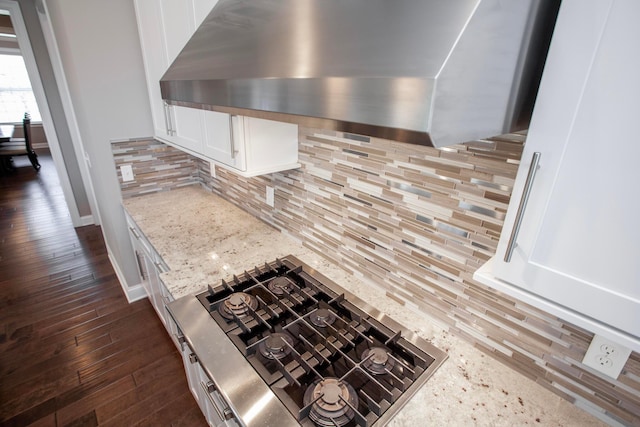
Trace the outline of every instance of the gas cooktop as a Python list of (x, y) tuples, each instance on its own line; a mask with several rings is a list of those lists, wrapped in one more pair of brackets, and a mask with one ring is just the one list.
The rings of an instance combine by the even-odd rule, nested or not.
[[(304, 426), (376, 426), (385, 424), (427, 380), (446, 358), (446, 354), (362, 301), (293, 256), (287, 256), (233, 277), (232, 281), (224, 281), (195, 296), (213, 321), (208, 327), (222, 331), (228, 340), (214, 344), (191, 344), (197, 347), (219, 347), (214, 357), (204, 356), (194, 349), (212, 381), (218, 383), (230, 373), (215, 367), (226, 364), (228, 358), (237, 358), (249, 364), (253, 372), (244, 368), (243, 372), (255, 375), (277, 400), (295, 422)], [(189, 328), (170, 304), (170, 310), (189, 343), (193, 343), (195, 337), (189, 337)], [(245, 425), (260, 425), (259, 416), (248, 417), (235, 409), (237, 417)], [(234, 393), (223, 385), (217, 384), (221, 394), (226, 396), (230, 408), (234, 411)], [(203, 360), (208, 358), (213, 366), (209, 367)], [(204, 339), (220, 339), (212, 336)]]

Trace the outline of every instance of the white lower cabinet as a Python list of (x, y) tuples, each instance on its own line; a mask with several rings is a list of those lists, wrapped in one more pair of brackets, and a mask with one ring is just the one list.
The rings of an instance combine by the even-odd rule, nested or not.
[(168, 314), (166, 306), (173, 298), (160, 278), (160, 274), (168, 269), (157, 252), (143, 234), (129, 215), (126, 215), (129, 232), (137, 263), (142, 284), (152, 305), (166, 329), (171, 333), (167, 320)]
[(197, 356), (185, 341), (182, 345), (181, 351), (189, 388), (204, 415), (209, 425), (213, 427), (221, 427), (223, 426), (234, 427), (239, 425), (230, 409), (222, 396), (218, 391), (214, 383), (208, 376), (202, 367)]
[(130, 237), (136, 257), (142, 284), (152, 305), (182, 356), (189, 388), (199, 406), (209, 425), (213, 427), (235, 427), (239, 425), (224, 398), (215, 387), (215, 383), (210, 379), (200, 364), (197, 355), (192, 351), (167, 308), (168, 303), (175, 300), (160, 278), (160, 274), (168, 270), (160, 256), (147, 239), (129, 214), (125, 211)]

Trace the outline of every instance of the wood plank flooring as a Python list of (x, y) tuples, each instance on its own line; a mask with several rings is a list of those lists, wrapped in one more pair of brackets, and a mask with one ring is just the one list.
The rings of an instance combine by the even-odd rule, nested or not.
[(42, 169), (36, 174), (26, 159), (15, 158), (16, 172), (0, 177), (0, 426), (129, 426), (138, 425), (161, 426), (205, 426), (205, 420), (188, 389), (180, 356), (148, 301), (144, 300), (128, 304), (109, 261), (100, 228), (96, 226), (73, 228), (51, 157), (46, 151), (38, 151)]

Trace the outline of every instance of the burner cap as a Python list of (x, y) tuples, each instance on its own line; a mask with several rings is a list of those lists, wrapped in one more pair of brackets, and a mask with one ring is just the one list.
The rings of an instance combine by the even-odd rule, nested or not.
[(265, 357), (269, 359), (282, 359), (291, 353), (291, 348), (294, 343), (292, 337), (287, 333), (277, 332), (270, 335), (258, 344), (259, 352)]
[(233, 320), (235, 315), (237, 317), (244, 317), (250, 309), (256, 310), (258, 306), (258, 302), (256, 298), (249, 294), (242, 292), (237, 292), (232, 294), (219, 305), (218, 308), (219, 313), (226, 319)]
[(270, 281), (267, 285), (268, 289), (274, 294), (279, 297), (283, 296), (292, 292), (294, 288), (291, 282), (287, 277), (283, 276), (278, 276)]
[(320, 327), (325, 327), (332, 324), (336, 321), (337, 317), (333, 312), (325, 308), (321, 308), (310, 314), (310, 320), (313, 325)]
[(371, 373), (377, 375), (384, 374), (392, 369), (395, 363), (393, 359), (389, 357), (386, 349), (382, 347), (372, 347), (363, 351), (361, 358), (363, 367)]
[(305, 392), (303, 402), (305, 406), (313, 403), (308, 417), (317, 425), (322, 426), (343, 426), (350, 422), (354, 417), (355, 413), (352, 407), (357, 408), (359, 400), (355, 390), (351, 385), (337, 378), (327, 378), (315, 381)]

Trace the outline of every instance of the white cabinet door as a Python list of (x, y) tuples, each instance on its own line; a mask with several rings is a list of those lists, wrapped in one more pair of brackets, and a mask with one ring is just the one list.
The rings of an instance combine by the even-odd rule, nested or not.
[(244, 150), (244, 132), (243, 128), (244, 118), (223, 113), (211, 111), (204, 111), (204, 139), (203, 154), (207, 157), (215, 161), (224, 165), (230, 166), (234, 169), (244, 171), (246, 168)]
[(196, 109), (171, 105), (169, 113), (173, 135), (169, 138), (171, 142), (189, 150), (196, 154), (201, 153), (203, 148), (203, 111)]
[(186, 342), (182, 347), (182, 352), (183, 362), (187, 378), (188, 386), (193, 396), (204, 415), (208, 418), (207, 408), (203, 399), (202, 392), (200, 385), (200, 379), (198, 371), (196, 368), (197, 363), (197, 357)]
[(182, 49), (195, 29), (194, 7), (192, 3), (181, 0), (136, 0), (135, 4), (147, 83), (154, 127), (154, 136), (166, 141), (197, 153), (202, 151), (202, 128), (203, 118), (202, 113), (198, 110), (183, 107), (166, 105), (162, 99), (159, 82), (168, 67)]
[(168, 61), (163, 43), (164, 33), (161, 8), (159, 0), (136, 0), (134, 4), (136, 13), (147, 86), (155, 136), (165, 138), (169, 136), (169, 129), (165, 107), (161, 95), (159, 82), (167, 67)]
[(157, 270), (152, 256), (147, 249), (144, 239), (139, 233), (139, 231), (130, 226), (130, 236), (137, 262), (141, 283), (144, 288), (150, 302), (166, 327), (166, 322), (164, 316), (164, 307), (162, 298), (159, 287), (160, 282), (158, 269)]
[(493, 267), (498, 278), (560, 306), (569, 316), (576, 312), (585, 318), (585, 327), (593, 320), (640, 339), (640, 228), (637, 217), (640, 207), (637, 186), (640, 176), (637, 160), (640, 156), (640, 145), (634, 141), (635, 121), (640, 115), (636, 94), (640, 94), (640, 52), (627, 48), (630, 40), (640, 40), (640, 29), (634, 17), (640, 16), (640, 3), (634, 0), (615, 0), (594, 2), (563, 1), (536, 105), (514, 194), (522, 190), (533, 151), (541, 153), (540, 166), (535, 177), (511, 259), (508, 263), (504, 258), (515, 220), (519, 197), (513, 196)]
[(194, 17), (195, 25), (196, 30), (218, 2), (218, 0), (193, 0)]
[(126, 218), (130, 237), (138, 265), (141, 282), (144, 288), (148, 298), (166, 329), (171, 334), (172, 332), (168, 321), (169, 315), (166, 308), (166, 304), (172, 299), (171, 295), (162, 282), (160, 278), (160, 274), (168, 269), (158, 253), (141, 231), (130, 216), (126, 213)]
[(254, 175), (269, 173), (298, 167), (298, 126), (288, 123), (246, 117), (244, 121), (243, 133), (246, 171)]
[(293, 124), (255, 118), (236, 116), (206, 110), (204, 126), (205, 131), (204, 152), (205, 156), (224, 166), (228, 166), (241, 175), (246, 176), (255, 176), (299, 167), (298, 161), (298, 127)]
[[(174, 61), (195, 30), (195, 16), (192, 2), (181, 0), (161, 0), (161, 5), (165, 54), (168, 59), (165, 69)], [(202, 152), (202, 113), (195, 109), (171, 105), (168, 112), (171, 130), (171, 134), (168, 138), (170, 142), (197, 153)]]
[(195, 30), (195, 25), (193, 11), (193, 7), (190, 1), (180, 0), (160, 0), (161, 4), (163, 28), (164, 30), (164, 45), (168, 62), (167, 66), (173, 62)]

